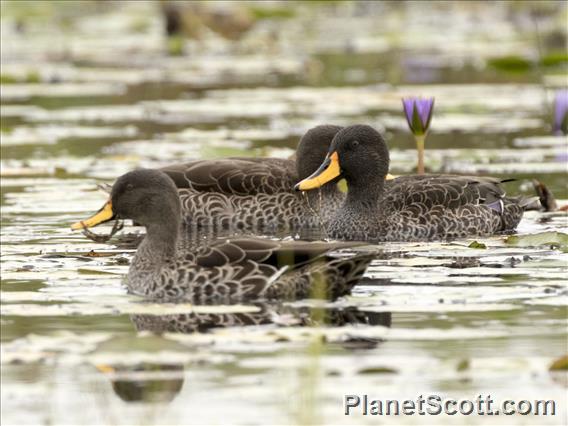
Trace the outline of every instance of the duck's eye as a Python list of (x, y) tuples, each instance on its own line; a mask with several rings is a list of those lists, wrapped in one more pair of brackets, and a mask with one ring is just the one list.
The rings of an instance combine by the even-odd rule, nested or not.
[(359, 145), (359, 141), (355, 140), (352, 140), (350, 144), (350, 148), (353, 149), (357, 148)]
[(129, 182), (126, 186), (126, 191), (130, 191), (134, 189), (134, 185), (130, 183)]

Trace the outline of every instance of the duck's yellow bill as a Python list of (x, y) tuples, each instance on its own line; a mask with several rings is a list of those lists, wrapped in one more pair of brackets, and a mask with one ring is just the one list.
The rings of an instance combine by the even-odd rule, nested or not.
[(94, 367), (100, 372), (106, 374), (111, 374), (115, 372), (115, 370), (112, 366), (103, 364), (98, 364)]
[(339, 158), (337, 152), (334, 152), (327, 156), (321, 166), (311, 175), (294, 186), (296, 190), (305, 191), (318, 188), (338, 177), (341, 173), (339, 163)]
[(110, 200), (105, 203), (105, 204), (99, 211), (89, 218), (83, 221), (78, 222), (71, 225), (71, 230), (77, 230), (94, 227), (95, 226), (108, 221), (114, 218), (114, 213), (112, 209), (112, 204)]

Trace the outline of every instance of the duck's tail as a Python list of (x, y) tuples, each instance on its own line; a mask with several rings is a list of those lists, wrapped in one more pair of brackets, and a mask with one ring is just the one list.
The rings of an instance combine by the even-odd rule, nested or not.
[(519, 196), (517, 197), (505, 197), (500, 200), (502, 204), (501, 219), (501, 223), (499, 231), (505, 233), (515, 230), (522, 218), (523, 214), (526, 210), (533, 210), (535, 206), (540, 204), (538, 197), (527, 197)]
[[(349, 294), (354, 286), (359, 283), (373, 259), (377, 256), (377, 253), (363, 253), (354, 255), (355, 256), (334, 259), (329, 265), (331, 269), (326, 273), (330, 276), (328, 280), (329, 286), (328, 291), (333, 299)], [(335, 277), (335, 280), (331, 279)]]
[(359, 282), (376, 253), (363, 253), (345, 257), (335, 257), (325, 254), (305, 263), (300, 266), (296, 265), (283, 271), (277, 279), (266, 289), (265, 296), (269, 299), (273, 298), (296, 299), (309, 298), (334, 300), (350, 293), (353, 287)]

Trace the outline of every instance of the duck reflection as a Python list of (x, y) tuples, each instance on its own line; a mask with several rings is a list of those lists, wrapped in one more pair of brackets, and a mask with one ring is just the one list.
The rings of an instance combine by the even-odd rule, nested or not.
[(365, 312), (359, 310), (355, 307), (312, 307), (308, 306), (294, 307), (287, 305), (278, 305), (266, 303), (254, 303), (250, 305), (257, 309), (253, 312), (242, 312), (212, 313), (192, 312), (183, 314), (161, 315), (132, 315), (131, 319), (138, 331), (149, 331), (157, 334), (166, 333), (185, 333), (206, 332), (210, 329), (228, 327), (241, 327), (274, 324), (284, 326), (332, 326), (337, 327), (354, 324), (379, 325), (390, 327), (391, 323), (391, 316), (389, 312), (383, 313)]
[(142, 402), (156, 402), (169, 403), (179, 394), (183, 386), (184, 380), (184, 364), (178, 364), (142, 363), (134, 366), (118, 366), (114, 367), (106, 366), (97, 366), (98, 370), (107, 375), (110, 379), (114, 393), (122, 400), (129, 403)]
[[(363, 312), (354, 307), (324, 307), (277, 305), (265, 303), (254, 303), (255, 312), (207, 313), (195, 312), (183, 314), (163, 315), (132, 315), (131, 319), (137, 331), (148, 331), (155, 334), (170, 333), (205, 333), (215, 328), (232, 327), (247, 327), (265, 325), (319, 327), (339, 327), (358, 324), (391, 327), (391, 312)], [(170, 403), (182, 389), (184, 381), (184, 363), (157, 363), (143, 362), (135, 365), (118, 365), (114, 366), (98, 365), (97, 369), (111, 380), (113, 392), (122, 400), (128, 403), (145, 402)], [(374, 349), (382, 340), (349, 336), (339, 344), (346, 349)]]

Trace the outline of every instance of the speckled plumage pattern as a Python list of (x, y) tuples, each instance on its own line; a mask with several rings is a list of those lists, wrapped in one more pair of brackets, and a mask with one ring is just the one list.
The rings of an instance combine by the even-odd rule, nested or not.
[(198, 228), (242, 230), (258, 232), (273, 232), (282, 231), (297, 232), (306, 228), (317, 228), (331, 219), (333, 214), (344, 200), (344, 196), (333, 182), (322, 187), (320, 191), (302, 195), (293, 191), (294, 184), (314, 171), (324, 158), (332, 139), (341, 127), (329, 125), (321, 125), (309, 130), (301, 139), (297, 151), (297, 161), (273, 158), (231, 158), (212, 160), (197, 160), (160, 169), (175, 181), (182, 203), (182, 215), (186, 224)]
[(285, 242), (246, 238), (223, 241), (197, 249), (188, 251), (183, 240), (178, 246), (174, 255), (160, 259), (150, 242), (143, 241), (132, 262), (127, 279), (127, 285), (130, 292), (161, 301), (190, 301), (194, 303), (218, 303), (260, 299), (297, 299), (311, 296), (314, 282), (325, 282), (324, 297), (333, 299), (348, 294), (364, 273), (374, 255), (358, 255), (347, 258), (335, 258), (328, 255), (329, 251), (345, 248), (345, 245), (319, 243)]
[(343, 240), (375, 241), (423, 241), (439, 239), (444, 240), (474, 236), (489, 235), (513, 230), (522, 218), (523, 210), (523, 200), (506, 197), (499, 181), (493, 178), (447, 175), (421, 175), (401, 177), (391, 181), (385, 181), (389, 163), (388, 149), (380, 134), (369, 126), (357, 125), (339, 131), (331, 144), (330, 153), (337, 152), (342, 176), (346, 178), (348, 185), (348, 194), (345, 202), (329, 223), (327, 230), (330, 237)]
[(324, 189), (321, 195), (313, 193), (308, 196), (298, 193), (283, 192), (274, 194), (261, 194), (245, 196), (232, 196), (211, 192), (200, 192), (187, 189), (180, 189), (179, 194), (182, 205), (182, 213), (186, 224), (200, 228), (243, 230), (258, 232), (273, 232), (282, 231), (297, 232), (305, 228), (317, 228), (328, 222), (342, 203), (344, 199), (344, 195), (335, 190), (331, 191)]
[[(353, 243), (313, 243), (297, 241), (284, 242), (255, 238), (227, 239), (204, 245), (197, 245), (195, 240), (189, 238), (190, 233), (185, 225), (181, 223), (181, 206), (175, 185), (169, 177), (157, 170), (139, 169), (121, 176), (113, 185), (111, 196), (112, 213), (116, 218), (131, 219), (146, 227), (146, 235), (133, 258), (126, 281), (129, 292), (155, 300), (169, 302), (216, 303), (229, 303), (246, 300), (265, 299), (293, 299), (319, 296), (333, 299), (348, 293), (363, 274), (375, 254), (361, 254), (346, 258), (331, 257), (328, 252), (358, 246)], [(320, 293), (313, 293), (320, 283), (324, 285)]]
[[(504, 212), (486, 205), (480, 189), (480, 182), (467, 177), (453, 176), (417, 176), (416, 180), (410, 178), (401, 182), (393, 181), (379, 200), (379, 209), (371, 209), (370, 214), (364, 215), (365, 208), (357, 204), (347, 204), (339, 210), (337, 217), (330, 221), (328, 232), (331, 237), (344, 240), (373, 241), (425, 241), (439, 239), (449, 240), (464, 237), (489, 235), (514, 229), (522, 218), (523, 208), (512, 198), (503, 198)], [(499, 183), (494, 182), (495, 189), (499, 190)]]

